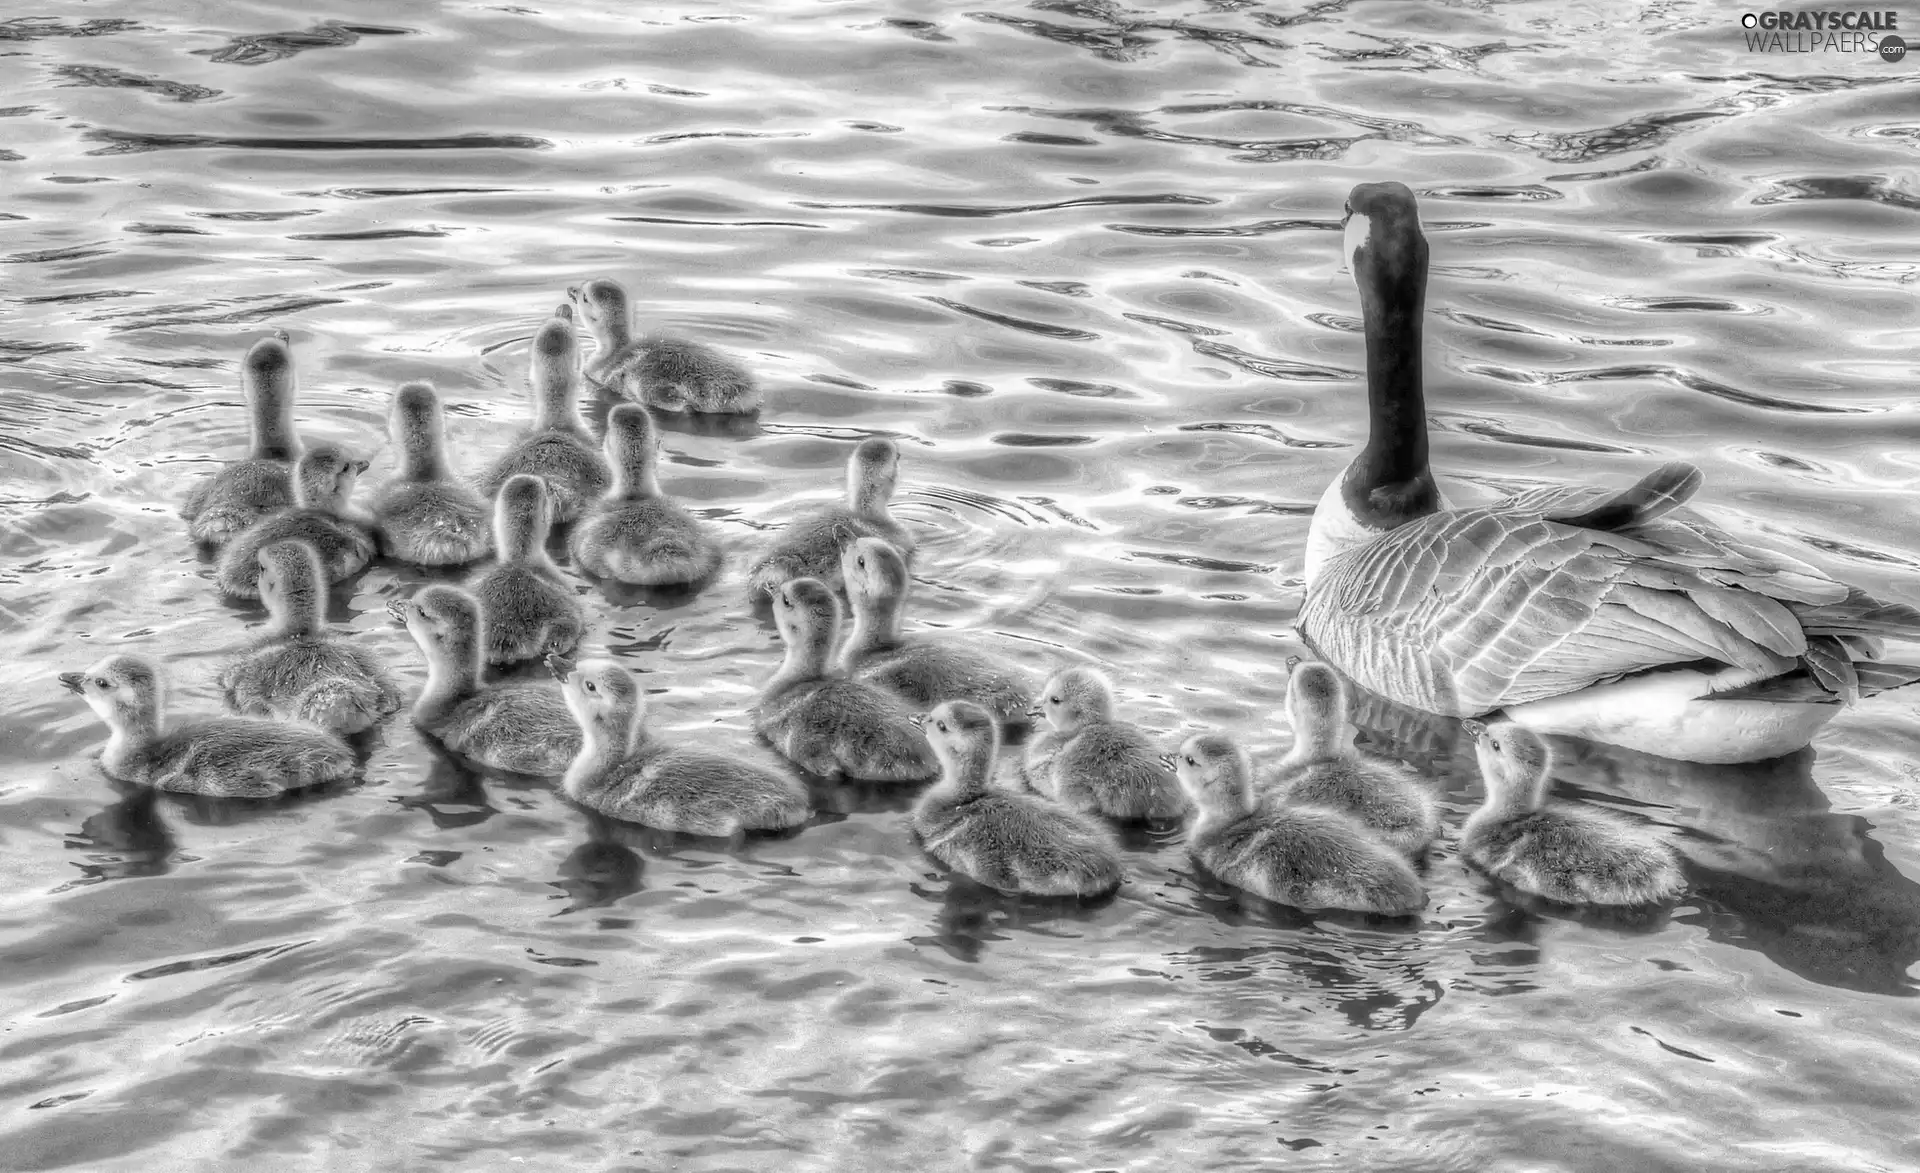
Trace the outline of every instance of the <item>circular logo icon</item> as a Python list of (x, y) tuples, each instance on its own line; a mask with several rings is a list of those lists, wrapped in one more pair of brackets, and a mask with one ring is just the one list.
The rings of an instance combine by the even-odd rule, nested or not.
[(1741, 20), (1742, 26), (1750, 29), (1755, 27), (1758, 18), (1751, 12), (1742, 16)]
[(1899, 62), (1904, 56), (1907, 48), (1903, 39), (1895, 34), (1888, 34), (1880, 39), (1878, 43), (1878, 51), (1883, 60), (1889, 63)]

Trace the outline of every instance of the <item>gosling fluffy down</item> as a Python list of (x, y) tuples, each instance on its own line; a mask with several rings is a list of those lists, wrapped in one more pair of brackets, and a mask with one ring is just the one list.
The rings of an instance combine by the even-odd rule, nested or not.
[(829, 662), (840, 624), (837, 604), (831, 592), (816, 580), (804, 579), (781, 586), (775, 597), (774, 617), (785, 645), (783, 665), (762, 692), (754, 710), (755, 727), (782, 755), (815, 775), (879, 782), (922, 781), (937, 774), (938, 764), (912, 712), (889, 694), (830, 670)]
[(241, 388), (249, 415), (251, 438), (248, 457), (228, 463), (197, 485), (180, 510), (194, 541), (213, 546), (223, 545), (265, 516), (295, 505), (293, 466), (302, 450), (293, 420), (294, 372), (287, 336), (282, 330), (250, 347), (241, 366)]
[(998, 726), (989, 711), (966, 701), (942, 703), (925, 720), (942, 770), (941, 781), (920, 798), (912, 814), (913, 832), (927, 852), (941, 863), (999, 891), (1046, 897), (1097, 898), (1115, 891), (1124, 878), (1112, 834), (1092, 820), (1036, 796), (994, 789), (989, 782), (999, 745)]
[(573, 800), (609, 816), (661, 830), (724, 838), (747, 831), (772, 831), (801, 826), (810, 818), (809, 796), (803, 784), (789, 772), (729, 752), (660, 742), (645, 728), (646, 701), (630, 672), (609, 660), (594, 660), (571, 666), (558, 657), (548, 657), (549, 666), (562, 682), (565, 701), (581, 731), (581, 749), (563, 777), (564, 792)]
[(845, 504), (832, 506), (790, 523), (776, 538), (771, 548), (748, 570), (749, 599), (772, 595), (783, 583), (809, 577), (820, 581), (837, 591), (842, 586), (841, 557), (844, 550), (863, 537), (880, 537), (908, 557), (915, 547), (910, 533), (892, 516), (889, 505), (898, 477), (898, 450), (893, 441), (883, 438), (870, 438), (860, 443), (848, 461)]
[(82, 698), (108, 726), (111, 734), (99, 760), (110, 777), (167, 791), (218, 797), (265, 797), (350, 778), (357, 769), (352, 751), (338, 737), (315, 726), (242, 717), (199, 717), (168, 728), (162, 713), (162, 681), (155, 665), (143, 657), (122, 654), (103, 657), (83, 672), (61, 673), (61, 684)]
[(422, 589), (410, 600), (390, 602), (388, 611), (405, 625), (428, 662), (428, 679), (412, 709), (413, 720), (448, 748), (483, 766), (527, 775), (554, 776), (562, 774), (580, 752), (581, 735), (560, 691), (552, 686), (520, 683), (481, 684), (481, 650), (485, 636), (480, 604), (469, 592), (438, 583)]
[(301, 541), (312, 547), (319, 558), (326, 582), (331, 586), (361, 571), (372, 558), (375, 543), (365, 519), (351, 511), (349, 503), (357, 477), (367, 468), (367, 460), (352, 457), (336, 443), (316, 443), (303, 454), (296, 465), (296, 505), (264, 517), (226, 545), (216, 571), (216, 583), (227, 595), (243, 598), (258, 598), (259, 552), (267, 546), (282, 541)]
[(1662, 903), (1678, 898), (1688, 886), (1678, 860), (1664, 834), (1608, 811), (1548, 801), (1552, 764), (1551, 749), (1536, 733), (1510, 722), (1485, 724), (1472, 720), (1465, 725), (1473, 738), (1486, 792), (1484, 804), (1464, 824), (1461, 852), (1469, 863), (1521, 891), (1566, 904), (1634, 906)]
[(1288, 805), (1325, 807), (1353, 817), (1394, 849), (1418, 860), (1440, 833), (1440, 816), (1430, 789), (1416, 773), (1399, 764), (1360, 752), (1354, 743), (1345, 688), (1331, 668), (1320, 662), (1296, 664), (1290, 680), (1288, 701), (1295, 739), (1273, 779), (1274, 800)]
[(1427, 893), (1408, 861), (1349, 817), (1327, 809), (1262, 806), (1254, 801), (1250, 764), (1244, 751), (1223, 734), (1201, 734), (1188, 739), (1174, 757), (1180, 783), (1188, 790), (1198, 813), (1188, 832), (1188, 849), (1195, 861), (1220, 881), (1275, 902), (1306, 910), (1337, 909), (1393, 915), (1412, 914), (1427, 905)]
[(400, 453), (400, 470), (374, 497), (372, 513), (381, 550), (388, 557), (428, 566), (464, 565), (486, 555), (491, 547), (488, 504), (478, 493), (454, 477), (447, 459), (444, 412), (438, 395), (428, 383), (416, 382), (403, 385), (394, 394), (389, 419), (391, 440)]
[(1036, 716), (1044, 715), (1051, 727), (1028, 742), (1023, 773), (1030, 787), (1075, 809), (1123, 820), (1177, 819), (1186, 812), (1189, 801), (1145, 730), (1115, 718), (1112, 685), (1103, 674), (1089, 667), (1073, 667), (1055, 674), (1043, 688)]
[(487, 498), (496, 497), (510, 477), (531, 474), (546, 483), (555, 523), (571, 522), (607, 490), (612, 477), (599, 449), (591, 439), (581, 421), (578, 408), (578, 354), (571, 309), (563, 304), (538, 330), (531, 349), (529, 379), (535, 412), (530, 425), (476, 482)]
[(503, 664), (540, 659), (550, 653), (569, 654), (578, 644), (586, 629), (585, 611), (578, 597), (545, 550), (552, 520), (545, 482), (529, 474), (519, 474), (506, 481), (495, 503), (494, 530), (496, 561), (471, 579), (468, 586), (481, 605), (486, 631), (485, 655), (488, 663)]
[(607, 461), (614, 471), (614, 482), (606, 495), (577, 523), (569, 538), (574, 561), (589, 574), (631, 584), (658, 587), (695, 585), (710, 578), (721, 565), (721, 549), (706, 525), (660, 491), (656, 475), (658, 438), (646, 408), (623, 403), (610, 411), (605, 445)]
[(750, 373), (736, 361), (704, 344), (660, 333), (634, 340), (630, 302), (624, 286), (610, 278), (599, 278), (568, 290), (570, 301), (596, 341), (596, 353), (586, 369), (587, 377), (615, 394), (671, 412), (745, 414), (758, 410), (764, 398)]
[(262, 569), (257, 583), (272, 620), (266, 635), (251, 650), (229, 663), (218, 676), (229, 708), (236, 714), (306, 721), (345, 736), (365, 731), (400, 709), (404, 701), (381, 663), (368, 651), (331, 635), (324, 620), (326, 587), (317, 554), (303, 542), (280, 542), (267, 546), (258, 554)]

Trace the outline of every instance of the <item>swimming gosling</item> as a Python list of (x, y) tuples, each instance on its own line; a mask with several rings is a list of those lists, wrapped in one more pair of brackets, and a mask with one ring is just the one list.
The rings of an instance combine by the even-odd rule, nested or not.
[(428, 679), (412, 709), (413, 720), (448, 748), (486, 767), (529, 775), (554, 776), (563, 774), (581, 750), (581, 734), (558, 688), (528, 683), (481, 684), (481, 657), (484, 623), (478, 601), (468, 591), (439, 583), (422, 588), (411, 600), (390, 601), (388, 612), (404, 624), (428, 661)]
[(241, 368), (241, 390), (248, 409), (251, 439), (248, 457), (230, 462), (203, 480), (186, 499), (181, 511), (194, 541), (212, 546), (222, 545), (267, 515), (295, 504), (293, 465), (303, 450), (293, 421), (294, 371), (286, 332), (278, 331), (254, 344), (245, 355)]
[(539, 659), (550, 653), (569, 653), (577, 646), (586, 628), (584, 607), (545, 549), (551, 527), (549, 499), (545, 482), (533, 475), (519, 474), (507, 480), (495, 502), (494, 523), (495, 562), (471, 578), (467, 586), (482, 605), (487, 636), (484, 650), (488, 663), (503, 664)]
[(1003, 725), (1027, 723), (1035, 686), (1029, 674), (1012, 662), (970, 645), (954, 633), (923, 633), (908, 637), (901, 634), (901, 617), (910, 581), (905, 558), (881, 538), (861, 538), (842, 553), (842, 570), (853, 617), (851, 631), (839, 654), (839, 666), (859, 679), (881, 687), (923, 711), (948, 700), (966, 700), (984, 707)]
[(661, 493), (656, 476), (658, 437), (647, 409), (634, 404), (618, 404), (609, 414), (605, 446), (606, 458), (615, 475), (611, 488), (576, 525), (569, 538), (574, 560), (588, 574), (636, 585), (661, 587), (694, 585), (711, 577), (719, 568), (722, 551), (707, 526), (684, 508)]
[(1408, 861), (1348, 816), (1324, 808), (1263, 806), (1254, 801), (1251, 766), (1244, 751), (1224, 734), (1212, 733), (1189, 737), (1174, 756), (1174, 766), (1198, 813), (1188, 832), (1188, 848), (1195, 861), (1221, 881), (1270, 900), (1305, 910), (1336, 909), (1394, 915), (1412, 914), (1427, 905), (1427, 893)]
[(191, 719), (168, 728), (162, 713), (162, 683), (157, 667), (144, 657), (123, 654), (104, 657), (83, 672), (61, 673), (60, 684), (81, 697), (108, 726), (111, 734), (99, 760), (108, 776), (162, 790), (218, 797), (271, 797), (294, 790), (350, 778), (356, 769), (352, 752), (340, 738), (315, 726), (242, 717), (211, 717)]
[(1440, 833), (1440, 819), (1432, 794), (1416, 773), (1398, 764), (1359, 751), (1348, 721), (1348, 699), (1342, 680), (1324, 663), (1306, 662), (1295, 665), (1289, 684), (1288, 703), (1295, 739), (1273, 779), (1275, 799), (1288, 805), (1326, 807), (1356, 819), (1393, 848), (1417, 860)]
[(749, 570), (749, 600), (772, 594), (782, 583), (802, 578), (818, 579), (837, 591), (842, 585), (841, 553), (862, 537), (879, 537), (910, 558), (915, 545), (910, 533), (892, 515), (888, 505), (896, 486), (899, 456), (897, 446), (889, 439), (875, 437), (861, 441), (848, 461), (845, 504), (828, 507), (788, 524), (772, 546)]
[(999, 745), (998, 723), (986, 709), (967, 701), (953, 701), (937, 706), (924, 721), (942, 770), (940, 781), (920, 798), (912, 813), (912, 830), (928, 853), (945, 865), (999, 891), (1047, 897), (1098, 897), (1115, 891), (1123, 877), (1112, 833), (1087, 817), (1039, 797), (993, 788), (990, 781)]
[(634, 340), (629, 296), (621, 284), (610, 278), (598, 278), (567, 290), (570, 300), (596, 342), (597, 352), (585, 371), (589, 379), (629, 399), (674, 412), (746, 414), (762, 406), (763, 396), (751, 374), (737, 361), (704, 344), (660, 333)]
[(530, 350), (529, 379), (534, 409), (533, 422), (476, 482), (484, 495), (492, 499), (512, 476), (531, 473), (547, 485), (555, 523), (571, 522), (607, 490), (612, 476), (598, 446), (594, 444), (581, 421), (578, 406), (578, 354), (571, 309), (563, 304), (537, 331)]
[(443, 406), (433, 387), (423, 381), (404, 384), (394, 394), (389, 412), (390, 437), (400, 456), (399, 471), (376, 494), (371, 508), (380, 549), (385, 556), (427, 566), (463, 565), (485, 556), (491, 548), (488, 504), (477, 492), (455, 478), (448, 463)]
[(1023, 767), (1030, 787), (1072, 808), (1124, 820), (1176, 819), (1186, 812), (1189, 800), (1145, 730), (1115, 717), (1112, 685), (1105, 675), (1090, 667), (1074, 667), (1057, 672), (1046, 684), (1034, 716), (1045, 716), (1050, 726), (1028, 742)]
[(1566, 904), (1633, 906), (1668, 902), (1683, 894), (1687, 884), (1675, 854), (1661, 833), (1606, 810), (1549, 802), (1552, 757), (1550, 747), (1535, 732), (1507, 721), (1489, 724), (1471, 720), (1463, 723), (1473, 740), (1486, 791), (1485, 803), (1464, 823), (1461, 852), (1466, 861), (1519, 890)]
[(316, 551), (328, 586), (360, 572), (372, 558), (375, 546), (368, 520), (349, 505), (357, 477), (369, 466), (366, 460), (353, 457), (337, 444), (322, 442), (310, 446), (296, 464), (296, 505), (264, 517), (226, 545), (216, 571), (216, 583), (228, 596), (258, 598), (259, 552), (269, 545), (286, 540), (306, 542)]
[(303, 541), (277, 542), (260, 550), (259, 590), (272, 619), (266, 634), (253, 648), (225, 666), (218, 678), (229, 708), (236, 714), (306, 721), (345, 736), (362, 732), (402, 708), (403, 698), (382, 664), (368, 650), (333, 636), (324, 622), (327, 590), (317, 554)]
[(803, 579), (785, 584), (775, 595), (774, 618), (786, 647), (782, 666), (762, 691), (753, 712), (755, 727), (782, 755), (815, 775), (879, 782), (922, 781), (938, 773), (938, 763), (911, 710), (889, 694), (833, 670), (829, 664), (841, 621), (833, 594), (817, 580)]
[(547, 665), (562, 682), (565, 701), (581, 732), (581, 748), (563, 776), (563, 791), (575, 801), (612, 817), (662, 830), (725, 838), (741, 832), (778, 830), (804, 825), (811, 813), (806, 787), (789, 772), (725, 751), (662, 743), (646, 729), (646, 699), (629, 670), (607, 659), (571, 665), (552, 655)]

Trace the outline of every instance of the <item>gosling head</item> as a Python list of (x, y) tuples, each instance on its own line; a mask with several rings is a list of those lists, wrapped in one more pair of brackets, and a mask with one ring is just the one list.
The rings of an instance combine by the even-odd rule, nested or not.
[(840, 566), (851, 597), (865, 603), (882, 604), (898, 600), (906, 593), (909, 577), (905, 559), (894, 546), (882, 539), (865, 536), (842, 551)]
[(571, 303), (597, 342), (602, 346), (623, 343), (630, 324), (630, 305), (627, 292), (618, 281), (605, 277), (593, 279), (581, 286), (569, 287), (568, 294)]
[(434, 388), (426, 382), (410, 382), (399, 387), (394, 394), (389, 411), (389, 434), (393, 443), (403, 453), (403, 460), (410, 464), (437, 457), (444, 444), (444, 415), (441, 402)]
[(785, 582), (774, 595), (773, 611), (776, 624), (782, 638), (790, 647), (824, 651), (832, 647), (837, 638), (840, 619), (838, 605), (832, 591), (819, 580), (804, 578)]
[(293, 427), (292, 410), (295, 382), (294, 368), (287, 333), (281, 329), (255, 343), (244, 357), (241, 370), (242, 390), (252, 409), (251, 427), (255, 458), (289, 460), (298, 458), (300, 446)]
[(848, 505), (857, 512), (883, 511), (895, 491), (899, 457), (897, 446), (892, 440), (881, 437), (870, 437), (859, 444), (848, 461)]
[(1196, 809), (1204, 813), (1228, 813), (1248, 809), (1251, 805), (1251, 767), (1246, 753), (1231, 737), (1221, 733), (1207, 733), (1190, 736), (1174, 755), (1172, 764), (1177, 778)]
[(658, 495), (656, 474), (659, 439), (651, 414), (641, 404), (623, 403), (614, 407), (608, 416), (605, 449), (608, 462), (621, 478), (625, 493)]
[(502, 560), (524, 558), (543, 550), (552, 526), (552, 508), (547, 486), (539, 476), (522, 473), (509, 477), (499, 490), (494, 509), (494, 534), (496, 547)]
[(112, 728), (121, 729), (137, 725), (150, 726), (157, 722), (160, 703), (160, 682), (155, 664), (143, 657), (119, 653), (99, 659), (83, 672), (65, 672), (58, 677), (62, 685), (83, 698), (91, 709)]
[(279, 630), (286, 634), (305, 634), (321, 626), (324, 577), (318, 553), (309, 543), (302, 541), (280, 541), (265, 546), (257, 554), (260, 571), (258, 585), (261, 597)]
[(545, 321), (536, 332), (529, 356), (529, 382), (535, 394), (537, 404), (544, 412), (571, 404), (575, 392), (579, 355), (571, 312), (564, 314), (556, 313)]
[(1321, 662), (1314, 661), (1295, 664), (1289, 681), (1288, 706), (1296, 737), (1302, 742), (1325, 742), (1331, 749), (1345, 728), (1347, 719), (1347, 698), (1343, 683), (1331, 667)]
[(922, 729), (945, 771), (952, 773), (966, 763), (984, 757), (990, 763), (997, 751), (999, 734), (992, 716), (981, 706), (965, 701), (948, 701), (934, 708), (921, 722)]
[(1417, 202), (1411, 189), (1399, 182), (1379, 182), (1356, 185), (1345, 203), (1344, 250), (1364, 302), (1395, 289), (1418, 296), (1424, 293), (1429, 251), (1420, 226)]
[(447, 584), (433, 584), (420, 589), (408, 600), (392, 600), (388, 605), (389, 614), (402, 621), (431, 666), (442, 665), (478, 673), (482, 616), (478, 599), (464, 590)]
[(352, 456), (340, 445), (329, 442), (313, 444), (299, 459), (295, 472), (296, 497), (302, 507), (338, 514), (344, 512), (358, 478), (368, 467), (368, 461)]
[(598, 739), (625, 748), (644, 710), (644, 697), (633, 676), (625, 667), (606, 659), (592, 659), (569, 665), (555, 657), (549, 657), (549, 667), (561, 680), (564, 699), (577, 724), (584, 730)]
[(1088, 667), (1073, 667), (1058, 672), (1048, 680), (1039, 708), (1028, 716), (1044, 716), (1059, 734), (1071, 736), (1089, 723), (1111, 721), (1113, 713), (1113, 695), (1111, 683), (1102, 672)]
[(1546, 799), (1553, 759), (1550, 747), (1538, 734), (1511, 721), (1503, 720), (1490, 723), (1470, 720), (1461, 723), (1474, 742), (1477, 760), (1490, 805), (1516, 803), (1528, 809), (1538, 809)]

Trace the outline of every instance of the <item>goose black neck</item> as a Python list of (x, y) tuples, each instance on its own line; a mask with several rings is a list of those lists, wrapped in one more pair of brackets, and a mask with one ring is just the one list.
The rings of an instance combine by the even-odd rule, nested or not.
[(1364, 500), (1380, 490), (1389, 490), (1385, 497), (1417, 515), (1438, 508), (1438, 496), (1431, 477), (1422, 373), (1424, 299), (1427, 275), (1425, 243), (1420, 241), (1410, 264), (1393, 271), (1374, 270), (1361, 284), (1367, 366), (1370, 431), (1366, 446), (1352, 464), (1346, 479), (1346, 496)]

